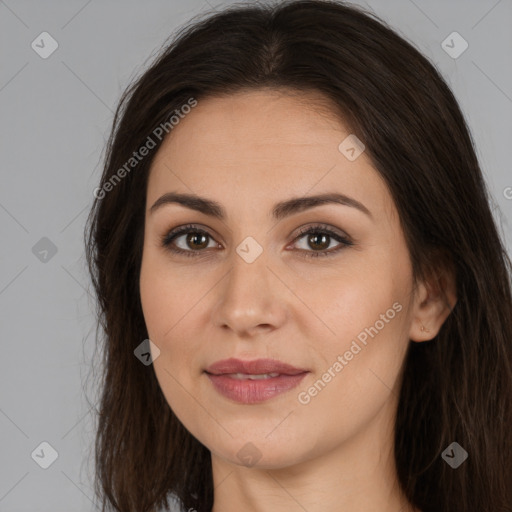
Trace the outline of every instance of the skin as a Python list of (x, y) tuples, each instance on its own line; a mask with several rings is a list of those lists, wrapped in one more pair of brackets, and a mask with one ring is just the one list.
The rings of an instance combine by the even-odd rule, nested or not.
[[(455, 302), (453, 278), (445, 275), (442, 288), (430, 281), (413, 286), (412, 267), (396, 209), (387, 187), (364, 152), (351, 162), (337, 148), (351, 131), (311, 93), (299, 95), (282, 90), (261, 89), (202, 100), (168, 135), (151, 165), (147, 194), (144, 247), (140, 279), (141, 302), (149, 336), (161, 353), (154, 361), (155, 374), (169, 405), (188, 430), (211, 451), (214, 486), (214, 512), (249, 511), (324, 512), (344, 510), (394, 512), (415, 510), (400, 493), (393, 456), (393, 431), (402, 365), (409, 343), (432, 340), (450, 312), (440, 294), (442, 290)], [(209, 364), (232, 356), (240, 359), (273, 358), (310, 371), (297, 388), (258, 404), (239, 404), (218, 394), (203, 371)], [(397, 302), (401, 309), (309, 402), (299, 403), (298, 394), (307, 391), (349, 348), (363, 330), (374, 325)], [(328, 192), (340, 192), (364, 204), (372, 216), (346, 205), (329, 204), (307, 209), (277, 222), (270, 215), (275, 202)], [(222, 221), (177, 204), (168, 204), (150, 214), (149, 207), (162, 195), (170, 191), (196, 194), (220, 202), (228, 216)], [(183, 234), (175, 243), (184, 250), (195, 251), (196, 257), (174, 254), (160, 244), (160, 238), (173, 228), (191, 223), (208, 232), (207, 248), (195, 249)], [(323, 223), (353, 241), (353, 246), (343, 246), (332, 237), (324, 247), (342, 250), (325, 257), (303, 257), (320, 249), (304, 235), (298, 239), (298, 228)], [(254, 238), (264, 251), (250, 264), (235, 251), (247, 236)], [(248, 443), (254, 445), (255, 465), (246, 464), (236, 454)]]

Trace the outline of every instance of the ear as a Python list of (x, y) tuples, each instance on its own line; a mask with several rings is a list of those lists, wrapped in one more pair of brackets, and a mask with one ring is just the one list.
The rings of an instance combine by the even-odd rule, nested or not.
[(429, 273), (426, 279), (418, 283), (415, 293), (415, 297), (413, 306), (412, 321), (409, 337), (413, 342), (420, 342), (432, 340), (439, 332), (443, 324), (453, 309), (457, 301), (456, 286), (456, 273), (453, 265), (446, 256), (442, 257), (439, 253), (437, 268)]

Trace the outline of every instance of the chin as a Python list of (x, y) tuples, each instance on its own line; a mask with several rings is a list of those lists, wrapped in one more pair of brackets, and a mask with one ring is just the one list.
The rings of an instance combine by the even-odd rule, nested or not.
[[(307, 445), (307, 439), (301, 440), (294, 442), (289, 438), (285, 440), (282, 435), (273, 439), (269, 438), (268, 431), (263, 434), (257, 435), (248, 435), (244, 436), (240, 435), (235, 438), (226, 439), (221, 445), (212, 443), (204, 444), (211, 452), (220, 458), (232, 464), (249, 468), (268, 469), (279, 469), (295, 465), (305, 461), (309, 459), (314, 448)], [(289, 430), (285, 433), (289, 434)]]

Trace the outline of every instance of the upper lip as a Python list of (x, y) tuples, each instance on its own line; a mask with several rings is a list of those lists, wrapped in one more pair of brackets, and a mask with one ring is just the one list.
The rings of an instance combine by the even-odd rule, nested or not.
[(309, 371), (308, 370), (297, 368), (289, 364), (277, 360), (269, 359), (241, 360), (234, 358), (221, 360), (214, 363), (207, 368), (205, 372), (216, 375), (240, 373), (251, 375), (256, 375), (270, 373), (278, 373), (284, 375), (295, 375)]

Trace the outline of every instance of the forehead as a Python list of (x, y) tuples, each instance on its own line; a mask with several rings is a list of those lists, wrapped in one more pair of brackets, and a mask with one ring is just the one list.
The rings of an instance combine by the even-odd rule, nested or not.
[(327, 99), (315, 94), (268, 90), (256, 90), (202, 100), (174, 127), (159, 149), (151, 167), (148, 188), (148, 203), (163, 193), (176, 190), (215, 197), (224, 202), (239, 200), (270, 201), (274, 202), (293, 196), (302, 196), (308, 193), (339, 192), (361, 197), (383, 208), (390, 199), (386, 186), (364, 152), (354, 161), (347, 160), (338, 147), (352, 134)]
[(229, 161), (230, 156), (245, 155), (248, 151), (260, 154), (262, 150), (285, 146), (298, 151), (304, 146), (312, 148), (319, 145), (327, 146), (333, 142), (326, 137), (334, 131), (338, 132), (334, 140), (347, 131), (333, 109), (326, 104), (327, 100), (316, 95), (278, 90), (256, 90), (237, 93), (229, 96), (213, 97), (198, 101), (197, 106), (174, 127), (160, 149), (164, 152), (168, 151), (176, 153), (183, 145), (188, 148), (195, 147), (199, 156), (207, 150), (220, 149), (225, 160)]

